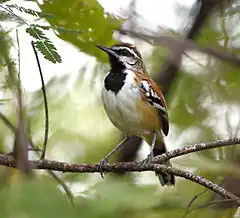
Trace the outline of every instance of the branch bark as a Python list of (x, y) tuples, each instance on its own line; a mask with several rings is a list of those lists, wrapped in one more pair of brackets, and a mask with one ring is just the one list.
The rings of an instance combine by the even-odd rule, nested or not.
[(161, 155), (155, 157), (153, 161), (155, 163), (160, 163), (169, 159), (170, 159), (187, 154), (200, 151), (212, 149), (220, 147), (231, 146), (235, 145), (240, 144), (240, 137), (236, 137), (234, 138), (225, 139), (221, 140), (217, 140), (209, 142), (205, 142), (192, 145), (184, 147), (184, 148), (177, 149), (170, 151), (167, 152)]
[[(129, 162), (125, 163), (124, 162), (120, 163), (117, 163), (104, 165), (102, 169), (105, 172), (136, 172), (151, 171), (169, 173), (176, 175), (174, 176), (182, 177), (189, 180), (199, 184), (207, 188), (220, 195), (226, 199), (232, 199), (236, 201), (236, 205), (237, 203), (240, 207), (240, 199), (236, 196), (217, 185), (206, 179), (198, 175), (194, 175), (190, 172), (167, 166), (153, 163), (143, 165), (136, 162)], [(32, 169), (44, 169), (64, 172), (81, 173), (90, 173), (99, 172), (99, 165), (95, 164), (71, 164), (63, 162), (48, 160), (44, 159), (46, 160), (28, 161)], [(14, 159), (10, 156), (6, 155), (0, 155), (0, 164), (5, 166), (12, 167), (16, 168), (16, 163)]]

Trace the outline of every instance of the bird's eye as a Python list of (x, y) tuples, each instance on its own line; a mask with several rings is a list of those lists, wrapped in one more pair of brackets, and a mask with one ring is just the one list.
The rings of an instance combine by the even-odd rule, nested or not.
[(121, 55), (124, 56), (130, 56), (130, 54), (128, 50), (124, 49), (121, 50)]

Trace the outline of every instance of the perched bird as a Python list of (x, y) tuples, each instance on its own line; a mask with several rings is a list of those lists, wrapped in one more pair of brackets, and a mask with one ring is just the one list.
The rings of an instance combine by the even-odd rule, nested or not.
[[(110, 120), (115, 126), (126, 134), (127, 138), (108, 154), (100, 163), (100, 170), (102, 177), (102, 166), (107, 163), (110, 156), (120, 149), (129, 136), (135, 135), (140, 137), (146, 141), (150, 145), (151, 149), (150, 153), (143, 163), (151, 162), (154, 156), (156, 156), (166, 152), (166, 148), (163, 137), (163, 132), (166, 136), (169, 131), (169, 123), (166, 103), (163, 95), (160, 89), (148, 74), (140, 54), (136, 47), (134, 45), (127, 43), (122, 43), (111, 46), (113, 47), (107, 47), (100, 45), (95, 45), (108, 54), (111, 68), (104, 80), (104, 86), (102, 90), (102, 98), (105, 110)], [(175, 185), (175, 179), (173, 175), (164, 173), (158, 173), (157, 175), (162, 185)], [(166, 160), (163, 164), (171, 166), (170, 162)]]

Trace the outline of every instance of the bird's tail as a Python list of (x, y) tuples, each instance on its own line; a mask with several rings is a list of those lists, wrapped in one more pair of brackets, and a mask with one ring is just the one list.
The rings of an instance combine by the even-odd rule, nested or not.
[[(162, 133), (158, 133), (154, 149), (153, 151), (154, 157), (158, 155), (160, 155), (166, 152), (167, 151), (165, 143), (163, 138), (161, 134)], [(162, 173), (156, 173), (156, 175), (158, 178), (162, 186), (171, 186), (175, 185), (175, 178), (172, 174)], [(161, 164), (163, 164), (167, 166), (172, 166), (169, 160), (166, 161)]]

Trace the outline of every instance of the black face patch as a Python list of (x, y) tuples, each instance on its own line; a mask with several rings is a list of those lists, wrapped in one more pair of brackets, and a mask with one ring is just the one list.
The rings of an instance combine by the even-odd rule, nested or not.
[(104, 81), (104, 84), (107, 91), (109, 91), (109, 90), (115, 93), (115, 94), (119, 94), (118, 93), (123, 86), (124, 84), (125, 79), (127, 74), (122, 72), (113, 72), (113, 70), (111, 70), (109, 74), (106, 77)]
[[(126, 66), (124, 62), (117, 57), (120, 56), (124, 56), (131, 57), (136, 56), (128, 49), (134, 50), (132, 51), (136, 53), (136, 55), (141, 57), (139, 53), (134, 46), (132, 48), (130, 44), (118, 44), (120, 45), (115, 45), (111, 47), (112, 51), (116, 53), (118, 55), (113, 55), (109, 54), (109, 59), (111, 67), (110, 73), (105, 77), (104, 83), (106, 90), (110, 90), (116, 94), (116, 96), (122, 87), (123, 87), (125, 79), (127, 74), (124, 72), (126, 68)], [(132, 65), (136, 65), (136, 62), (133, 62)], [(141, 58), (137, 60), (141, 61)], [(130, 64), (132, 63), (127, 63)]]

